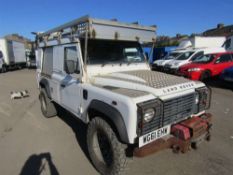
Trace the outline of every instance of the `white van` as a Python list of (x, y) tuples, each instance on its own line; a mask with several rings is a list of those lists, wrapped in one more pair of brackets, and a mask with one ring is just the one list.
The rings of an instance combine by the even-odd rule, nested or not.
[(17, 67), (24, 67), (26, 64), (26, 62), (25, 47), (24, 43), (19, 42), (3, 38), (1, 39), (0, 40), (0, 68), (1, 72), (3, 72), (7, 71), (8, 68)]
[(202, 55), (206, 54), (215, 53), (223, 52), (227, 51), (223, 48), (222, 47), (218, 48), (207, 48), (197, 49), (189, 50), (185, 52), (178, 57), (176, 59), (172, 60), (165, 64), (164, 69), (166, 72), (173, 73), (177, 73), (177, 71), (179, 68), (180, 67), (191, 62), (196, 58)]

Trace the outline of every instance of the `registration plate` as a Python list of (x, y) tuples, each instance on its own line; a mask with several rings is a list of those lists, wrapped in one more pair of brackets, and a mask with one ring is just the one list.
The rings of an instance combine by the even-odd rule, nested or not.
[(171, 129), (170, 125), (166, 125), (168, 126), (165, 126), (149, 133), (140, 137), (139, 138), (139, 147), (141, 147), (154, 141), (169, 134), (170, 134), (170, 127)]

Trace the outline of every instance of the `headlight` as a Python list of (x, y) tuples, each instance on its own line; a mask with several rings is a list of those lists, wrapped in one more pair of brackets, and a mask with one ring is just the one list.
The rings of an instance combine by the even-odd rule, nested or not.
[(199, 98), (197, 106), (198, 108), (198, 112), (205, 110), (210, 108), (211, 98), (211, 89), (206, 87), (202, 87), (204, 88), (200, 88), (196, 90), (198, 94)]
[(148, 131), (149, 128), (153, 130), (154, 129), (149, 127), (154, 126), (150, 124), (156, 120), (156, 122), (160, 122), (162, 118), (163, 110), (163, 106), (162, 101), (161, 101), (158, 99), (152, 99), (154, 100), (145, 101), (147, 102), (142, 102), (137, 104), (138, 109), (137, 110), (137, 131), (138, 135), (141, 135), (143, 133), (149, 132)]
[(187, 72), (200, 71), (200, 68), (191, 68), (187, 70), (189, 71)]
[(146, 109), (144, 112), (143, 117), (144, 122), (148, 123), (149, 122), (155, 117), (155, 114), (156, 112), (154, 108), (148, 108), (150, 109)]

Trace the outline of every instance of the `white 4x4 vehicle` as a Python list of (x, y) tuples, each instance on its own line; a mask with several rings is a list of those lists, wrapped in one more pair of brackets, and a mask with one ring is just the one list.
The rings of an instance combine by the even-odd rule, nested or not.
[[(56, 110), (55, 103), (61, 106), (76, 116), (88, 125), (87, 134), (87, 143), (89, 154), (93, 164), (100, 173), (106, 175), (121, 174), (125, 167), (129, 156), (137, 156), (141, 157), (150, 154), (163, 148), (172, 148), (176, 151), (180, 150), (184, 152), (189, 148), (191, 144), (195, 144), (204, 138), (209, 138), (209, 123), (210, 115), (205, 114), (205, 109), (209, 107), (210, 100), (210, 91), (203, 83), (191, 81), (183, 78), (152, 71), (146, 61), (140, 43), (143, 42), (155, 42), (155, 27), (146, 27), (135, 24), (128, 24), (84, 17), (43, 33), (37, 35), (37, 39), (38, 48), (37, 52), (38, 74), (38, 84), (40, 91), (40, 98), (42, 114), (46, 117), (51, 117), (56, 115)], [(197, 121), (200, 125), (190, 126)], [(203, 126), (197, 130), (196, 126)], [(182, 127), (179, 127), (181, 122), (183, 122)]]

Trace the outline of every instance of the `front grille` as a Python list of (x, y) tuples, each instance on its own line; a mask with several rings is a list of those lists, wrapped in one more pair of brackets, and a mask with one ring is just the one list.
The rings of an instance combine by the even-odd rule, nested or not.
[[(157, 110), (159, 109), (159, 115), (156, 116), (151, 122), (142, 124), (141, 128), (139, 125), (138, 130), (138, 134), (140, 135), (144, 135), (157, 129), (170, 124), (176, 123), (185, 119), (194, 113), (195, 107), (195, 93), (187, 95), (181, 97), (165, 101), (163, 101), (161, 106), (160, 108), (156, 108)], [(139, 113), (138, 123), (141, 124), (142, 122), (142, 115)], [(154, 105), (154, 106), (158, 106), (158, 103)]]
[(164, 105), (163, 120), (163, 126), (170, 124), (179, 122), (179, 121), (183, 120), (188, 117), (194, 112), (195, 106), (195, 93), (187, 95), (177, 98), (166, 101), (164, 101)]

